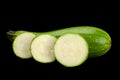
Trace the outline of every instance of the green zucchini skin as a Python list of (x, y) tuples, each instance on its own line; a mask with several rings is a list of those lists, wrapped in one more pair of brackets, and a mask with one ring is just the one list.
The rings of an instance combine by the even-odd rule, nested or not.
[(78, 27), (74, 27), (62, 29), (49, 32), (48, 33), (54, 36), (59, 37), (62, 35), (66, 34), (71, 33), (79, 34), (85, 38), (88, 43), (89, 47), (89, 58), (91, 58), (101, 56), (105, 54), (110, 50), (111, 46), (111, 38), (109, 34), (104, 30), (96, 27), (88, 26), (76, 26)]

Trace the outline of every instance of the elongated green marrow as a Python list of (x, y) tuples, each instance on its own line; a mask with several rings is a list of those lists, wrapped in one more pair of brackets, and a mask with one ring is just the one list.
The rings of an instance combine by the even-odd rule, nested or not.
[(39, 62), (44, 63), (49, 63), (55, 61), (54, 50), (54, 45), (57, 39), (53, 36), (46, 34), (42, 35), (40, 35), (33, 39), (32, 43), (31, 44), (31, 52), (34, 59)]
[(85, 62), (85, 61), (88, 57), (88, 50), (89, 52), (88, 47), (88, 45), (85, 39), (81, 36), (77, 34), (66, 34), (64, 35), (59, 37), (55, 45), (54, 52), (55, 50), (55, 56), (58, 61), (59, 62), (63, 65), (67, 67), (73, 67), (78, 66), (84, 62)]
[[(54, 36), (58, 38), (63, 35), (66, 34), (71, 34), (69, 33), (74, 34), (80, 34), (87, 42), (89, 46), (89, 55), (90, 59), (92, 57), (97, 57), (101, 56), (105, 54), (110, 50), (111, 46), (111, 38), (109, 34), (104, 30), (96, 27), (88, 26), (75, 26), (77, 27), (73, 27), (62, 29), (57, 30), (46, 32), (31, 32), (34, 33), (36, 35), (44, 34), (48, 34)], [(18, 34), (22, 32), (26, 32), (24, 31), (15, 31), (17, 32), (12, 32), (10, 33), (17, 34)]]

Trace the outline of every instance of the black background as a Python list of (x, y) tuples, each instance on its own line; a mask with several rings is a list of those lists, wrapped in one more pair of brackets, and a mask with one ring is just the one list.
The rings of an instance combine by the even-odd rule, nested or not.
[[(93, 14), (89, 14), (89, 16), (87, 13), (70, 15), (69, 14), (59, 15), (50, 15), (49, 13), (47, 14), (39, 14), (33, 13), (35, 14), (24, 13), (20, 13), (19, 14), (20, 11), (16, 13), (19, 13), (18, 15), (15, 13), (1, 16), (1, 30), (0, 34), (1, 38), (0, 43), (1, 43), (0, 62), (0, 68), (3, 73), (1, 74), (6, 75), (11, 75), (10, 77), (14, 78), (15, 74), (16, 76), (17, 77), (22, 79), (27, 78), (35, 78), (39, 79), (43, 78), (48, 80), (53, 79), (70, 79), (74, 80), (84, 78), (94, 79), (101, 78), (103, 79), (105, 77), (110, 78), (117, 77), (118, 68), (117, 57), (118, 53), (113, 51), (113, 44), (114, 42), (113, 37), (114, 29), (116, 28), (113, 23), (115, 15), (109, 14), (108, 13), (96, 14), (97, 12)], [(74, 27), (75, 26), (93, 26), (98, 27), (108, 32), (110, 35), (112, 39), (112, 46), (110, 50), (103, 56), (96, 58), (92, 59), (88, 59), (86, 62), (81, 65), (80, 66), (71, 68), (67, 68), (63, 66), (56, 61), (52, 63), (47, 64), (43, 64), (35, 61), (33, 58), (29, 59), (22, 59), (14, 55), (14, 53), (12, 49), (12, 43), (7, 37), (6, 32), (8, 32), (10, 30), (23, 30), (39, 32), (44, 32), (59, 29), (70, 27)], [(12, 11), (7, 11), (10, 12)]]

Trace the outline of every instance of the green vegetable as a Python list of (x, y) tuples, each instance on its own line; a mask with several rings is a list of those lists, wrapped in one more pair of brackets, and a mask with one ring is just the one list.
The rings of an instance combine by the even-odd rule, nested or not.
[(88, 45), (85, 39), (81, 36), (77, 34), (66, 34), (64, 35), (59, 37), (55, 45), (54, 52), (55, 50), (55, 56), (58, 61), (59, 62), (63, 65), (67, 67), (74, 67), (79, 65), (83, 63), (88, 57)]
[(53, 36), (46, 34), (42, 35), (37, 36), (35, 39), (34, 38), (31, 44), (31, 52), (34, 59), (39, 62), (45, 63), (49, 63), (54, 61), (55, 59), (54, 52), (54, 48), (53, 50), (54, 46), (55, 42), (56, 42), (56, 38)]
[[(44, 34), (48, 34), (58, 38), (63, 35), (68, 34), (78, 34), (82, 36), (87, 42), (89, 47), (89, 57), (97, 57), (101, 56), (105, 54), (110, 50), (111, 46), (111, 38), (109, 34), (105, 31), (102, 29), (96, 27), (86, 26), (76, 26), (78, 27), (74, 27), (62, 29), (46, 32), (32, 32), (30, 33), (34, 33), (36, 36)], [(19, 33), (28, 32), (26, 31), (10, 31), (11, 32), (8, 32), (9, 37), (10, 35), (10, 39), (12, 35), (12, 40), (14, 40), (14, 39)]]

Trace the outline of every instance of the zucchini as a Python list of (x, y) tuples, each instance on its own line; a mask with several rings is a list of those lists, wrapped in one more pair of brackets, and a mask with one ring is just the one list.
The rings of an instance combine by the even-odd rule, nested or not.
[[(109, 34), (104, 30), (96, 27), (88, 26), (75, 26), (77, 27), (73, 27), (62, 29), (57, 30), (46, 32), (30, 32), (36, 35), (48, 34), (58, 38), (63, 35), (68, 34), (78, 34), (82, 36), (87, 42), (89, 47), (89, 58), (97, 57), (101, 56), (105, 54), (110, 50), (111, 46), (111, 38)], [(7, 35), (10, 35), (10, 39), (12, 35), (12, 39), (13, 41), (15, 37), (19, 34), (24, 32), (28, 32), (26, 31), (11, 31), (7, 33), (9, 34)]]
[(40, 35), (33, 39), (33, 40), (31, 44), (31, 52), (34, 59), (39, 62), (44, 63), (49, 63), (55, 61), (54, 50), (54, 45), (56, 41), (56, 38), (53, 36), (46, 34), (42, 35)]
[(60, 36), (57, 41), (55, 45), (54, 52), (55, 50), (55, 56), (58, 61), (59, 62), (63, 65), (67, 67), (73, 67), (78, 66), (84, 62), (88, 57), (88, 45), (85, 39), (81, 36), (77, 34), (66, 34), (61, 36)]
[(25, 32), (23, 33), (22, 33), (15, 37), (14, 41), (13, 42), (13, 50), (16, 56), (21, 57), (19, 58), (27, 59), (32, 57), (30, 50), (30, 45), (32, 40), (35, 36), (35, 34), (29, 32)]

